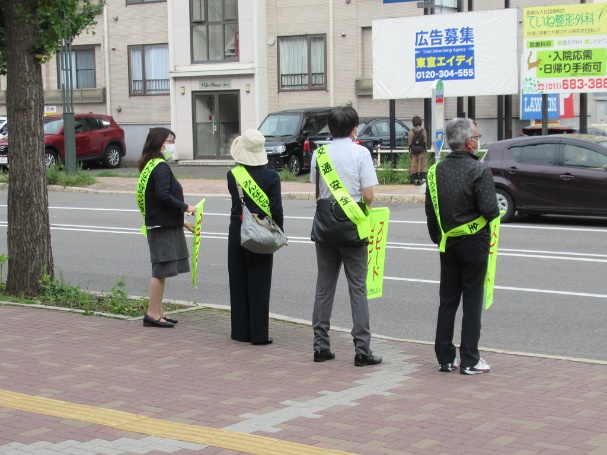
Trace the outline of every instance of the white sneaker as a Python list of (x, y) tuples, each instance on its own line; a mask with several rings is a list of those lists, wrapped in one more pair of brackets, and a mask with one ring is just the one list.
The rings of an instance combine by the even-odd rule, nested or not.
[(476, 374), (488, 373), (490, 370), (490, 366), (484, 359), (480, 358), (479, 362), (473, 367), (469, 367), (460, 369), (460, 373), (469, 375)]
[(448, 364), (443, 365), (439, 365), (439, 371), (444, 372), (450, 372), (459, 369), (459, 363), (457, 358), (455, 358), (453, 362)]

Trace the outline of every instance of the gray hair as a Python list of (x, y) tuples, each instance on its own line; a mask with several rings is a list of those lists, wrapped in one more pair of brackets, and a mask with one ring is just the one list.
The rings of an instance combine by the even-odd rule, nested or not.
[(474, 136), (474, 122), (469, 118), (454, 118), (447, 123), (445, 129), (446, 141), (452, 151), (463, 150), (466, 142), (470, 137)]

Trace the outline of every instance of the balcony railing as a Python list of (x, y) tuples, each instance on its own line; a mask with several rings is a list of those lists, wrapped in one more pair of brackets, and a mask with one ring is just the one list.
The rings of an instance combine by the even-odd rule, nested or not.
[(281, 89), (289, 90), (296, 89), (300, 89), (319, 88), (325, 86), (325, 73), (312, 73), (311, 75), (312, 85), (309, 84), (309, 80), (310, 74), (306, 73), (300, 74), (281, 74)]
[[(158, 94), (169, 94), (170, 90), (170, 79), (147, 79), (145, 82), (145, 94), (149, 95)], [(132, 80), (132, 92), (135, 94), (144, 93), (143, 88), (143, 80)]]

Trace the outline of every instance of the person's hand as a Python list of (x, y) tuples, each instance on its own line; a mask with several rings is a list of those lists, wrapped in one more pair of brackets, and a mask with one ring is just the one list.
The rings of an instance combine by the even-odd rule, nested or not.
[(197, 207), (188, 205), (186, 211), (186, 213), (193, 214), (196, 212), (196, 208)]

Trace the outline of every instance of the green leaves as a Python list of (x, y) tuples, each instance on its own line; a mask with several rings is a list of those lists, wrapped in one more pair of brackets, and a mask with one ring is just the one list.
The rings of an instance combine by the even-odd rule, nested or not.
[[(60, 40), (66, 38), (74, 38), (97, 23), (95, 17), (102, 13), (106, 0), (93, 1), (89, 0), (38, 0), (37, 16), (33, 17), (25, 12), (24, 8), (18, 8), (19, 15), (23, 23), (37, 21), (40, 32), (39, 40), (32, 50), (32, 55), (42, 64), (48, 61), (59, 49)], [(0, 74), (6, 74), (5, 47), (5, 37), (3, 21), (0, 17)], [(12, 40), (16, 37), (7, 37)], [(0, 15), (4, 12), (0, 10)]]

